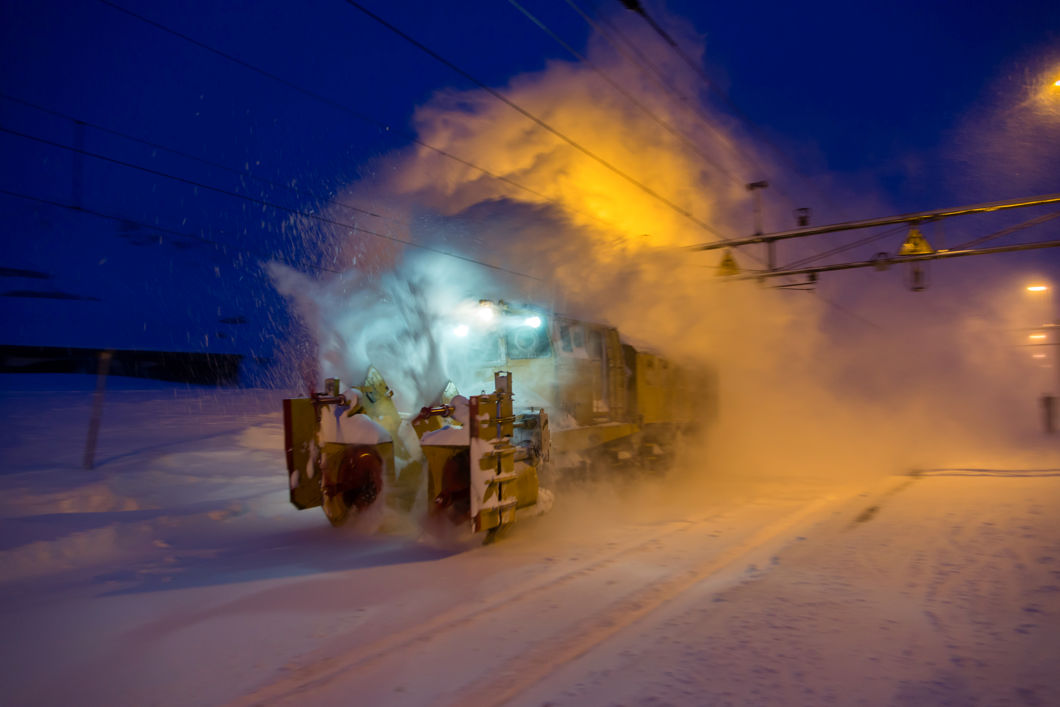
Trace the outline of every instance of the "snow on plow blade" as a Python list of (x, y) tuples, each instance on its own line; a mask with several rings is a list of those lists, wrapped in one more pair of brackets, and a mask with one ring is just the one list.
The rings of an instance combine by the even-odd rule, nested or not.
[(463, 398), (450, 386), (443, 393), (444, 403), (423, 409), (414, 420), (404, 420), (397, 414), (382, 376), (372, 367), (363, 385), (340, 394), (338, 380), (327, 379), (324, 393), (284, 401), (285, 443), (292, 504), (301, 509), (321, 506), (332, 525), (338, 525), (382, 499), (396, 510), (411, 512), (416, 496), (425, 488), (429, 516), (446, 519), (455, 525), (468, 524), (473, 533), (485, 532), (487, 541), (514, 523), (517, 510), (529, 508), (539, 502), (538, 467), (547, 454), (548, 440), (547, 416), (543, 411), (513, 414), (511, 372), (495, 373), (495, 393)]
[(300, 509), (321, 506), (332, 525), (341, 525), (354, 513), (365, 510), (386, 494), (405, 500), (413, 495), (405, 491), (409, 480), (398, 474), (398, 460), (407, 458), (408, 452), (398, 439), (400, 417), (390, 398), (389, 389), (376, 370), (371, 367), (362, 386), (341, 392), (338, 379), (327, 379), (323, 393), (312, 393), (309, 398), (284, 399), (284, 428), (291, 503)]

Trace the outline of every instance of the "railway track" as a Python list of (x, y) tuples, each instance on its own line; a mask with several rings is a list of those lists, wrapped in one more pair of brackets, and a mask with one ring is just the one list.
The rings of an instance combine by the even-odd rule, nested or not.
[[(672, 523), (619, 547), (600, 547), (594, 559), (575, 568), (547, 571), (537, 581), (498, 593), (491, 599), (471, 604), (465, 602), (430, 619), (361, 645), (355, 632), (350, 635), (351, 648), (336, 654), (317, 651), (306, 655), (282, 675), (233, 701), (231, 705), (285, 704), (310, 700), (319, 703), (341, 702), (343, 694), (376, 703), (397, 697), (416, 703), (476, 705), (504, 704), (547, 677), (553, 672), (653, 614), (695, 586), (730, 567), (742, 568), (740, 561), (768, 545), (785, 542), (791, 531), (835, 502), (836, 497), (819, 497), (809, 501), (751, 502), (735, 508), (713, 508), (688, 520)], [(460, 674), (432, 669), (433, 659), (456, 650), (468, 653), (468, 670)]]

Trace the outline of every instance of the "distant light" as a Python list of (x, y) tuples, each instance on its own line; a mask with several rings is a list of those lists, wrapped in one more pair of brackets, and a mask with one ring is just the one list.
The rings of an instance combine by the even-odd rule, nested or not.
[(479, 319), (484, 322), (489, 322), (493, 320), (495, 316), (494, 304), (488, 300), (480, 300), (479, 304), (478, 315)]
[(466, 337), (469, 332), (469, 327), (465, 324), (460, 324), (454, 328), (453, 333), (458, 337)]
[(1033, 285), (1026, 288), (1028, 292), (1043, 292), (1049, 290), (1048, 286), (1044, 285)]
[(531, 328), (536, 328), (540, 327), (542, 322), (539, 316), (529, 316), (524, 321), (524, 325)]
[(1042, 353), (1034, 353), (1032, 357), (1036, 359), (1042, 359), (1046, 358), (1046, 354)]
[(1034, 334), (1029, 335), (1029, 338), (1033, 340), (1042, 340), (1047, 338), (1045, 333), (1036, 333)]
[(1058, 81), (1054, 82), (1054, 86), (1060, 87), (1060, 80), (1056, 80)]

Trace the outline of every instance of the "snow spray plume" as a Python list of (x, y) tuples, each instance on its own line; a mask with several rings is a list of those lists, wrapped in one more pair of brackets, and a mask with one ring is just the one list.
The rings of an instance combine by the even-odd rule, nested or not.
[(447, 381), (465, 379), (467, 371), (479, 364), (454, 345), (456, 325), (470, 318), (467, 310), (485, 293), (487, 297), (498, 290), (477, 267), (438, 254), (412, 254), (392, 270), (377, 274), (354, 270), (326, 279), (313, 279), (277, 263), (269, 266), (276, 288), (291, 300), (299, 316), (314, 337), (318, 351), (319, 377), (338, 377), (348, 385), (360, 384), (370, 364), (378, 368), (394, 391), (399, 410), (412, 410), (436, 400)]
[[(985, 428), (1002, 435), (1016, 425), (1034, 427), (1026, 415), (1014, 414), (1013, 377), (989, 369), (1005, 356), (989, 357), (968, 342), (984, 326), (967, 324), (967, 316), (948, 317), (935, 291), (911, 295), (896, 277), (837, 276), (820, 290), (831, 299), (887, 303), (887, 316), (848, 314), (817, 296), (764, 288), (749, 282), (723, 283), (713, 276), (717, 258), (674, 248), (712, 237), (674, 209), (481, 91), (446, 91), (418, 110), (414, 121), (423, 140), (527, 187), (526, 191), (418, 147), (393, 155), (388, 182), (350, 187), (349, 195), (402, 214), (410, 237), (548, 279), (537, 295), (559, 312), (616, 326), (633, 343), (657, 351), (684, 365), (711, 365), (720, 375), (720, 414), (710, 433), (684, 455), (680, 464), (690, 477), (818, 476), (837, 479), (904, 471), (913, 465), (952, 462), (948, 450), (969, 448)], [(357, 369), (372, 361), (408, 396), (427, 400), (447, 377), (450, 361), (438, 318), (464, 296), (488, 297), (472, 279), (438, 276), (443, 260), (409, 260), (383, 276), (363, 276), (372, 266), (356, 251), (359, 271), (322, 284), (280, 282), (281, 287), (300, 300), (317, 333), (325, 370)], [(501, 92), (677, 205), (727, 235), (742, 234), (748, 208), (744, 184), (709, 164), (616, 93), (584, 65), (552, 61), (543, 71), (513, 79)], [(743, 166), (725, 141), (753, 154), (734, 132), (727, 141), (711, 137), (645, 77), (596, 44), (587, 51), (592, 60), (686, 134), (699, 135), (698, 147), (726, 170), (741, 175)], [(693, 78), (665, 51), (655, 58), (694, 96)], [(739, 253), (744, 267), (756, 266), (748, 253)], [(441, 281), (462, 286), (457, 293), (438, 286)], [(1034, 410), (1033, 395), (1028, 391), (1025, 408)], [(923, 341), (954, 343), (923, 347)]]

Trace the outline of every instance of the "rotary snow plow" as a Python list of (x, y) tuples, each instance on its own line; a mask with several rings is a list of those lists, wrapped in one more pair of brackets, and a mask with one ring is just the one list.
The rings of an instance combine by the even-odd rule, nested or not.
[(548, 454), (548, 417), (542, 410), (513, 414), (511, 372), (495, 373), (495, 392), (464, 398), (448, 385), (438, 404), (423, 408), (415, 418), (403, 419), (392, 402), (392, 393), (379, 373), (371, 367), (363, 385), (341, 392), (338, 379), (327, 379), (324, 392), (284, 401), (285, 442), (292, 504), (301, 509), (321, 506), (329, 521), (336, 526), (380, 501), (398, 510), (411, 512), (425, 481), (427, 514), (458, 524), (469, 523), (472, 532), (487, 532), (486, 541), (515, 522), (517, 512), (551, 500), (550, 494), (538, 486), (538, 469)]
[(552, 480), (594, 468), (613, 473), (631, 466), (647, 469), (666, 468), (680, 436), (709, 422), (715, 414), (717, 387), (712, 374), (692, 374), (659, 357), (622, 341), (616, 328), (482, 300), (468, 322), (457, 323), (445, 344), (462, 367), (465, 388), (485, 392), (464, 398), (450, 382), (433, 403), (416, 413), (399, 413), (383, 376), (372, 366), (361, 385), (343, 390), (337, 379), (327, 379), (323, 392), (284, 401), (285, 439), (291, 502), (299, 509), (321, 506), (333, 526), (382, 503), (398, 511), (421, 513), (487, 534), (486, 541), (513, 524), (517, 515), (548, 510), (553, 495), (538, 485), (543, 472)]

